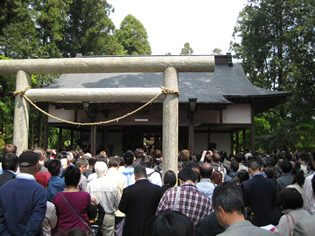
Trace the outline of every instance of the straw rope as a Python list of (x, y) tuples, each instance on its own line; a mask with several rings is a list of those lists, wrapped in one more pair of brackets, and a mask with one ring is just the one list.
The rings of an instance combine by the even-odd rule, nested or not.
[(163, 94), (175, 94), (180, 97), (180, 92), (177, 90), (166, 88), (163, 86), (161, 86), (161, 92), (154, 97), (146, 103), (140, 107), (133, 111), (124, 115), (110, 120), (97, 122), (90, 123), (86, 123), (74, 122), (62, 119), (48, 113), (40, 108), (25, 95), (25, 92), (31, 88), (29, 85), (22, 90), (20, 91), (15, 91), (13, 94), (14, 96), (19, 95), (23, 97), (32, 105), (38, 110), (44, 114), (56, 120), (66, 123), (74, 125), (82, 126), (99, 125), (106, 124), (114, 122), (118, 122), (120, 120), (132, 115), (147, 106)]

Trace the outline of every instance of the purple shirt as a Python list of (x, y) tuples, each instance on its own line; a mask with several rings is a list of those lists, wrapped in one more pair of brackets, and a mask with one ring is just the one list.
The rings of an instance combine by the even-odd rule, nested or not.
[(78, 213), (83, 220), (91, 227), (88, 217), (87, 211), (91, 206), (91, 197), (89, 193), (81, 191), (75, 192), (61, 192), (57, 193), (53, 200), (53, 204), (55, 204), (57, 214), (58, 218), (57, 231), (60, 232), (64, 232), (72, 228), (77, 227), (83, 229), (84, 231), (88, 231), (88, 229), (78, 216), (75, 214), (62, 197), (61, 193), (63, 193), (65, 197), (74, 210)]

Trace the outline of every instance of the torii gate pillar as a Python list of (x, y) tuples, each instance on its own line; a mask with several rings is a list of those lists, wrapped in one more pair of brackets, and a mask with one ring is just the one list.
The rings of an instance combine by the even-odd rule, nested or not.
[[(17, 155), (20, 155), (24, 150), (28, 148), (29, 121), (29, 116), (30, 104), (21, 96), (15, 96), (15, 105), (14, 122), (13, 143), (17, 145)], [(20, 91), (29, 86), (31, 86), (31, 76), (27, 73), (21, 70), (17, 72), (16, 81), (16, 91)]]
[[(163, 149), (162, 151), (163, 155), (163, 163), (162, 167), (163, 177), (167, 170), (173, 170), (177, 175), (178, 167), (178, 107), (178, 94), (167, 94), (164, 99), (163, 104), (163, 137), (162, 135)], [(163, 77), (163, 85), (164, 87), (178, 91), (178, 72), (174, 67), (170, 67), (164, 70)]]

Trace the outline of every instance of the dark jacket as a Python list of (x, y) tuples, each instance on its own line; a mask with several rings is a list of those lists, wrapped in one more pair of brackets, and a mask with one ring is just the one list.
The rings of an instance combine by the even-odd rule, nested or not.
[(257, 226), (263, 226), (268, 225), (272, 223), (272, 218), (271, 211), (276, 202), (276, 185), (274, 181), (266, 178), (259, 174), (253, 176), (253, 178), (243, 182), (241, 186), (245, 206), (250, 207), (254, 213), (256, 218)]
[(140, 179), (134, 184), (129, 186), (123, 190), (123, 194), (119, 206), (119, 210), (126, 214), (123, 229), (123, 236), (140, 236), (144, 235), (147, 224), (151, 217), (155, 215), (160, 199), (162, 195), (161, 187), (150, 183), (147, 179)]

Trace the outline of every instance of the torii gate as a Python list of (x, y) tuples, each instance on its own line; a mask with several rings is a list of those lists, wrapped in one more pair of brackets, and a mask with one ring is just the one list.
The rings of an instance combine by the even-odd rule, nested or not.
[[(107, 56), (109, 57), (86, 58), (39, 59), (26, 59), (4, 60), (0, 60), (0, 75), (16, 74), (16, 91), (21, 91), (31, 85), (31, 74), (52, 74), (75, 73), (101, 73), (154, 72), (163, 72), (163, 86), (178, 92), (178, 72), (214, 72), (215, 63), (214, 56), (141, 56), (137, 57), (131, 56)], [(31, 89), (26, 91), (25, 95), (33, 101), (45, 102), (58, 101), (76, 102), (89, 101), (96, 101), (101, 102), (108, 101), (115, 102), (120, 101), (137, 102), (145, 100), (149, 100), (157, 94), (161, 92), (161, 88), (119, 88), (101, 89), (97, 88), (93, 89)], [(174, 93), (170, 93), (159, 97), (163, 99), (163, 121), (162, 132), (163, 174), (168, 170), (172, 170), (177, 174), (178, 167), (177, 158), (178, 146), (178, 95)], [(18, 154), (28, 147), (29, 119), (29, 102), (25, 100), (23, 96), (15, 96), (15, 103), (13, 143), (18, 146)]]

